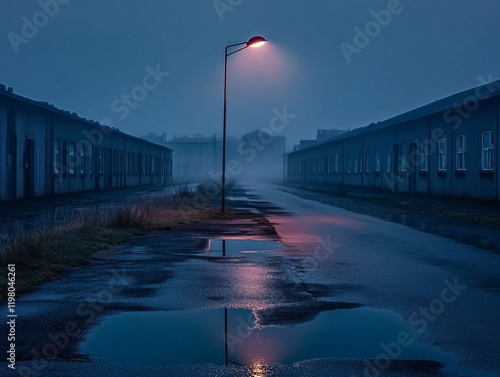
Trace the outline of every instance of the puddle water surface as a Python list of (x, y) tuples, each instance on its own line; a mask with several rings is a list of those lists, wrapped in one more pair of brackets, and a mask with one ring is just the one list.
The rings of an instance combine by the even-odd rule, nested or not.
[(402, 360), (430, 360), (444, 363), (449, 371), (459, 371), (454, 356), (444, 352), (438, 347), (430, 346), (420, 341), (418, 332), (404, 321), (402, 317), (392, 311), (364, 308), (322, 312), (312, 321), (292, 326), (258, 326), (258, 312), (242, 309), (222, 309), (211, 310), (156, 312), (128, 312), (108, 317), (88, 334), (81, 346), (81, 352), (93, 358), (111, 362), (150, 365), (209, 364), (223, 365), (232, 363), (246, 365), (290, 364), (305, 360), (318, 358), (373, 359), (382, 358)]
[(242, 254), (247, 254), (263, 252), (267, 252), (273, 250), (281, 250), (286, 249), (283, 245), (276, 241), (260, 240), (229, 240), (211, 239), (209, 241), (207, 251), (213, 253), (229, 256), (236, 256)]

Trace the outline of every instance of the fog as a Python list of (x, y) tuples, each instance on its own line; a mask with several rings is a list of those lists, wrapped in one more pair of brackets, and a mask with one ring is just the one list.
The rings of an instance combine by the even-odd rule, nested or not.
[(500, 34), (500, 25), (497, 20), (500, 3), (492, 1), (445, 0), (438, 2), (419, 2), (407, 0), (357, 1), (254, 0), (174, 1), (144, 0), (73, 1), (67, 0), (11, 1), (0, 2), (0, 82), (13, 88), (15, 93), (36, 100), (45, 101), (89, 119), (104, 121), (127, 133), (141, 137), (149, 133), (164, 134), (167, 140), (199, 134), (205, 137), (222, 136), (224, 49), (226, 45), (243, 42), (255, 35), (262, 35), (270, 42), (258, 49), (246, 49), (229, 57), (228, 82), (228, 134), (238, 138), (255, 130), (269, 127), (278, 110), (293, 115), (275, 135), (286, 137), (286, 151), (303, 139), (314, 139), (318, 129), (351, 129), (382, 120), (449, 95), (481, 84), (479, 76), (493, 80), (500, 78), (500, 50), (494, 47)]

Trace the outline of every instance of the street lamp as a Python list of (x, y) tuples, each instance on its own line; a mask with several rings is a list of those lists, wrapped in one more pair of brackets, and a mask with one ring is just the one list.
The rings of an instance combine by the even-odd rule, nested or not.
[[(224, 85), (224, 103), (223, 126), (222, 156), (222, 178), (221, 201), (221, 212), (224, 213), (225, 211), (225, 181), (226, 171), (225, 173), (226, 165), (226, 135), (227, 93), (227, 68), (228, 56), (236, 53), (248, 47), (259, 47), (266, 43), (266, 39), (260, 36), (254, 36), (247, 41), (249, 42), (243, 42), (235, 44), (230, 45), (225, 47), (225, 62)], [(238, 46), (244, 46), (240, 48), (228, 53), (228, 49), (233, 48)]]

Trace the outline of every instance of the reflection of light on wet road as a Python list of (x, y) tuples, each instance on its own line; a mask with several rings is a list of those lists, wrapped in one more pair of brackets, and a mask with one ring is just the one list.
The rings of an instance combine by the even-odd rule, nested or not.
[(345, 217), (336, 216), (330, 215), (316, 215), (310, 220), (314, 220), (314, 222), (317, 222), (325, 224), (334, 224), (340, 227), (343, 227), (356, 228), (360, 226), (359, 222), (349, 218)]
[(223, 253), (228, 256), (241, 256), (241, 254), (245, 254), (259, 252), (285, 249), (285, 247), (278, 242), (265, 240), (251, 240), (243, 238), (238, 238), (234, 237), (226, 240), (216, 239), (212, 239), (208, 241), (208, 252)]
[(230, 277), (231, 285), (237, 288), (239, 293), (245, 297), (258, 297), (267, 294), (268, 288), (268, 279), (272, 276), (269, 267), (264, 263), (253, 263), (258, 260), (259, 256), (271, 256), (270, 251), (287, 249), (277, 241), (240, 239), (233, 238), (228, 240), (216, 239), (212, 239), (208, 240), (207, 253), (215, 257), (250, 257), (244, 260), (249, 262), (236, 265), (225, 273)]

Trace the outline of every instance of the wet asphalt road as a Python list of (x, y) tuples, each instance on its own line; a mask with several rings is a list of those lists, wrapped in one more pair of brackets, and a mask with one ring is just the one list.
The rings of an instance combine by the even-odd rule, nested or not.
[[(308, 195), (296, 190), (270, 185), (252, 186), (249, 182), (246, 186), (248, 196), (271, 202), (277, 207), (282, 209), (266, 215), (280, 236), (283, 244), (295, 251), (294, 257), (303, 256), (311, 267), (301, 272), (301, 278), (309, 284), (316, 282), (326, 291), (335, 292), (335, 284), (344, 284), (350, 287), (349, 295), (358, 302), (371, 307), (391, 309), (415, 324), (424, 340), (456, 355), (460, 364), (481, 370), (500, 371), (500, 344), (497, 319), (500, 308), (500, 254), (477, 248), (398, 224), (379, 220), (370, 216), (355, 214), (344, 210), (301, 198), (293, 194)], [(448, 286), (447, 282), (456, 282), (461, 286), (455, 301), (442, 307), (434, 300), (441, 299), (442, 291)], [(480, 237), (484, 229), (495, 232), (498, 240), (498, 230), (490, 227), (480, 227), (462, 223), (462, 233), (467, 231)], [(329, 238), (334, 246), (334, 253), (319, 253), (314, 257), (315, 251)], [(457, 221), (440, 218), (443, 229)], [(428, 310), (427, 316), (421, 312), (421, 307)], [(428, 216), (412, 215), (424, 219)]]
[[(251, 216), (244, 216), (236, 221), (216, 220), (206, 224), (196, 224), (171, 232), (139, 237), (108, 252), (96, 255), (91, 265), (73, 270), (60, 280), (45, 284), (34, 291), (21, 297), (18, 303), (17, 356), (27, 359), (17, 363), (17, 371), (9, 370), (3, 361), (0, 366), (4, 375), (83, 376), (299, 376), (495, 376), (500, 369), (500, 345), (497, 319), (500, 307), (500, 255), (402, 225), (345, 210), (303, 198), (304, 192), (268, 184), (247, 183), (232, 192), (231, 206), (263, 213), (271, 224), (257, 224)], [(418, 334), (419, 342), (439, 349), (442, 354), (451, 356), (453, 361), (442, 370), (439, 365), (428, 363), (407, 364), (395, 357), (388, 369), (367, 368), (367, 361), (362, 359), (328, 359), (304, 361), (289, 365), (260, 366), (246, 360), (247, 367), (215, 365), (167, 366), (146, 366), (134, 361), (127, 363), (96, 360), (82, 353), (81, 344), (97, 326), (117, 313), (192, 310), (218, 310), (225, 308), (251, 310), (262, 326), (288, 326), (309, 321), (321, 313), (342, 309), (346, 312), (358, 307), (393, 313)], [(280, 239), (286, 250), (224, 257), (219, 253), (208, 252), (208, 239)], [(50, 360), (31, 360), (37, 354), (45, 354)], [(2, 336), (1, 349), (7, 347)], [(6, 307), (1, 306), (0, 313), (6, 313)]]

